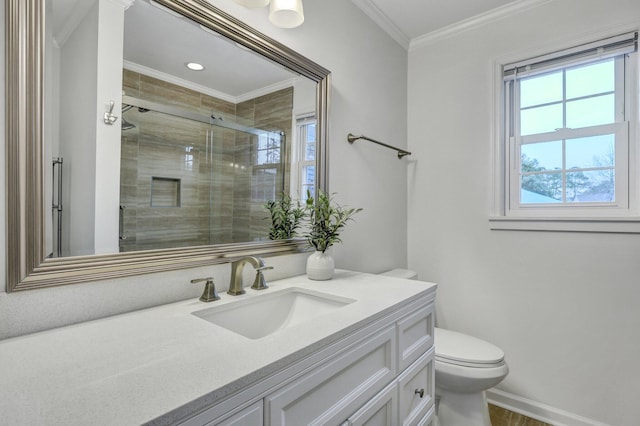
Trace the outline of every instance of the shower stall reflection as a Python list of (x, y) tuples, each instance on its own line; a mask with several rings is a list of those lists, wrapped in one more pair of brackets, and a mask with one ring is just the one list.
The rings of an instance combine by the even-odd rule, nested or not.
[(270, 128), (266, 130), (238, 123), (226, 117), (206, 116), (188, 110), (141, 100), (126, 95), (123, 100), (122, 122), (120, 186), (121, 219), (119, 248), (121, 252), (128, 251), (253, 241), (266, 238), (268, 225), (263, 204), (287, 189), (285, 132)]

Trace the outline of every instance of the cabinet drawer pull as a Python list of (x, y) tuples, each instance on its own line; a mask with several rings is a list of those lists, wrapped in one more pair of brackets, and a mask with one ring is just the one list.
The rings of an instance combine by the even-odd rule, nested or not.
[(415, 389), (414, 394), (420, 395), (418, 396), (421, 398), (423, 398), (424, 394), (424, 389)]

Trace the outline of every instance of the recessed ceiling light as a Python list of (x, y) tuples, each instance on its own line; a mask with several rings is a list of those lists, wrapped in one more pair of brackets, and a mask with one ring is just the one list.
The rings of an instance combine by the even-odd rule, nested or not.
[(185, 64), (187, 68), (191, 69), (189, 70), (200, 71), (204, 70), (204, 66), (198, 63), (193, 62), (189, 62)]

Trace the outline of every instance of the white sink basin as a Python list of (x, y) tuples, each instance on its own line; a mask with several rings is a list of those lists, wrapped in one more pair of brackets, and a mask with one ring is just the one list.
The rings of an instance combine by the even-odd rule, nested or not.
[(247, 299), (243, 299), (226, 304), (192, 312), (193, 315), (251, 339), (259, 339), (280, 330), (311, 320), (349, 304), (356, 300), (306, 289), (293, 287), (287, 289), (263, 294)]

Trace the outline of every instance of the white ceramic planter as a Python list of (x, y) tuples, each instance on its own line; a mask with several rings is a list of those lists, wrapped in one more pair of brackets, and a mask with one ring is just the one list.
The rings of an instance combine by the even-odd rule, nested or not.
[(307, 258), (306, 270), (308, 278), (312, 280), (328, 280), (332, 279), (335, 266), (333, 257), (327, 252), (316, 251)]

